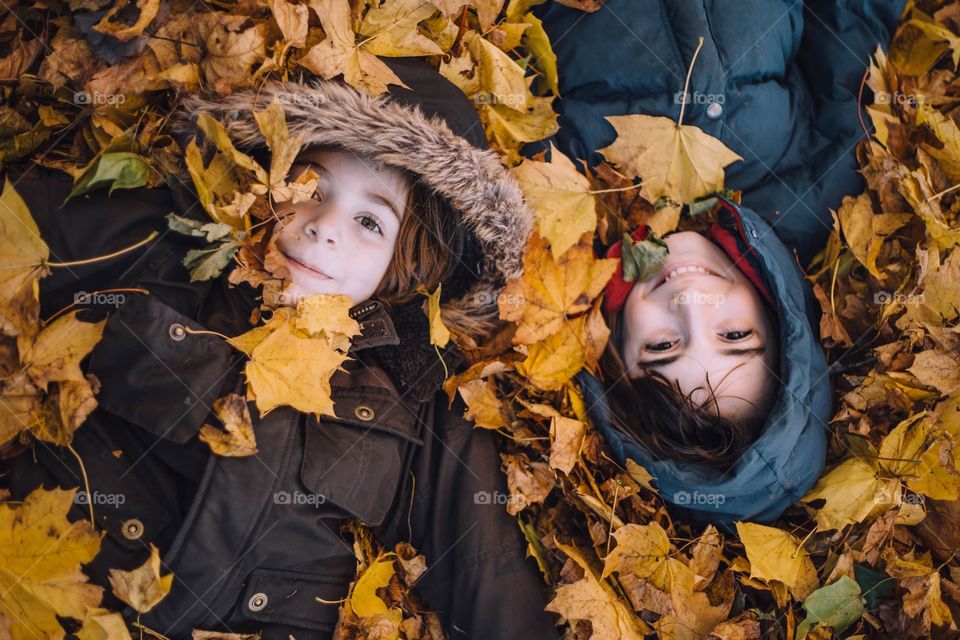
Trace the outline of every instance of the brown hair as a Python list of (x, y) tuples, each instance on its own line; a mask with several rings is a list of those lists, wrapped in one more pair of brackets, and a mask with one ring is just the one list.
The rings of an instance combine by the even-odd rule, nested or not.
[(744, 417), (735, 420), (726, 418), (710, 407), (716, 407), (713, 385), (707, 378), (709, 397), (702, 405), (696, 405), (689, 395), (684, 395), (676, 382), (655, 371), (645, 371), (642, 377), (628, 378), (626, 365), (618, 349), (623, 331), (622, 312), (607, 318), (611, 329), (611, 337), (599, 361), (600, 371), (609, 404), (613, 426), (630, 438), (636, 441), (655, 457), (712, 468), (727, 469), (737, 462), (763, 429), (774, 394), (766, 405), (756, 407)]
[[(459, 222), (459, 217), (445, 199), (410, 173), (411, 185), (406, 208), (401, 219), (394, 254), (383, 278), (374, 296), (390, 305), (402, 305), (422, 295), (416, 291), (419, 284), (431, 292), (441, 283), (448, 283), (460, 267), (469, 232)], [(442, 298), (446, 299), (457, 293), (445, 288)]]

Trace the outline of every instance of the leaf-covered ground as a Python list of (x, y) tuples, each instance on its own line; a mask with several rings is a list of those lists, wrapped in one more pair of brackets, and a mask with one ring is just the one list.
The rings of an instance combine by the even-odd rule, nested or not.
[[(640, 223), (660, 235), (678, 227), (700, 229), (712, 219), (711, 196), (723, 191), (723, 168), (738, 157), (697, 128), (662, 117), (628, 116), (613, 119), (619, 136), (589, 177), (561, 154), (522, 160), (519, 148), (554, 133), (558, 70), (547, 36), (530, 9), (541, 0), (331, 0), (191, 3), (159, 0), (18, 2), (1, 10), (0, 161), (5, 169), (38, 164), (72, 174), (75, 196), (101, 189), (170, 186), (196, 188), (209, 223), (171, 216), (171, 230), (205, 238), (210, 248), (183, 258), (197, 280), (222, 274), (263, 287), (265, 304), (284, 286), (260, 230), (272, 216), (271, 199), (295, 199), (310, 191), (310, 176), (288, 183), (286, 172), (300, 145), (286, 131), (281, 104), (262, 112), (260, 124), (274, 154), (268, 170), (233, 147), (215, 121), (200, 122), (208, 138), (182, 153), (169, 132), (169, 115), (185, 95), (199, 91), (226, 94), (273, 78), (308, 72), (376, 94), (398, 80), (380, 58), (422, 55), (473, 99), (491, 141), (520, 182), (538, 221), (524, 260), (525, 274), (502, 291), (499, 310), (509, 326), (486, 345), (460, 344), (473, 365), (447, 381), (448, 393), (462, 395), (477, 426), (502, 433), (504, 468), (511, 494), (504, 507), (515, 515), (551, 591), (551, 605), (573, 638), (717, 638), (955, 638), (960, 602), (960, 341), (956, 330), (960, 307), (960, 109), (960, 5), (932, 1), (909, 7), (886, 57), (880, 49), (864, 81), (875, 97), (867, 109), (873, 133), (857, 150), (868, 191), (847, 197), (835, 215), (834, 235), (808, 271), (823, 312), (820, 330), (834, 374), (835, 404), (828, 469), (813, 490), (772, 525), (739, 523), (736, 537), (671, 519), (644, 468), (617, 465), (589, 421), (571, 377), (581, 368), (594, 369), (609, 332), (600, 313), (600, 296), (616, 265), (593, 255), (593, 236), (609, 243)], [(36, 282), (57, 267), (11, 182), (0, 197), (1, 447), (8, 456), (35, 438), (66, 447), (96, 403), (97, 386), (78, 366), (103, 331), (69, 311), (40, 320)], [(126, 638), (149, 629), (127, 628), (117, 613), (99, 609), (100, 593), (80, 571), (99, 546), (86, 522), (67, 523), (70, 492), (37, 490), (26, 502), (0, 506), (0, 638), (64, 637), (63, 619), (81, 621), (80, 638)], [(262, 328), (224, 339), (248, 355), (249, 400), (263, 413), (282, 403), (320, 414), (327, 408), (325, 383), (356, 329), (345, 323), (345, 305), (329, 300), (276, 314)], [(363, 527), (350, 528), (359, 575), (341, 609), (341, 638), (439, 638), (443, 633), (408, 590), (425, 565), (410, 546), (381, 550)], [(204, 439), (218, 455), (251, 455), (257, 448), (245, 399), (227, 396), (212, 408), (225, 427), (205, 426)], [(151, 609), (169, 592), (171, 577), (156, 552), (140, 569), (110, 575), (113, 593), (139, 612)], [(275, 393), (285, 380), (301, 380), (303, 367), (315, 367), (319, 387)], [(448, 340), (432, 292), (425, 294), (435, 343)], [(587, 12), (601, 7), (595, 0), (564, 0)], [(293, 362), (290, 352), (316, 354), (307, 362)]]

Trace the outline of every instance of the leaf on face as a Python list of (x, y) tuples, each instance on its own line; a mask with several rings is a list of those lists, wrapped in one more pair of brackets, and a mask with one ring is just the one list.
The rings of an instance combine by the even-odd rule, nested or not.
[[(269, 181), (271, 196), (278, 202), (294, 201), (294, 194), (291, 187), (286, 181), (291, 167), (301, 149), (303, 138), (306, 132), (300, 132), (295, 137), (290, 136), (283, 107), (275, 98), (265, 110), (253, 113), (257, 123), (271, 154), (269, 173)], [(316, 180), (305, 188), (308, 193), (314, 191), (316, 187)]]
[(595, 199), (590, 192), (591, 186), (588, 179), (578, 171), (572, 162), (551, 144), (551, 162), (543, 162), (527, 159), (513, 170), (524, 193), (527, 202), (534, 212), (539, 235), (547, 239), (554, 257), (558, 257), (578, 242), (583, 235), (594, 230), (597, 222)]
[(802, 600), (818, 587), (818, 579), (816, 570), (807, 552), (801, 545), (799, 539), (787, 532), (777, 528), (746, 522), (736, 522), (736, 528), (750, 564), (750, 576), (767, 581), (779, 581), (786, 585), (796, 599)]
[(226, 396), (218, 399), (214, 402), (213, 411), (225, 426), (223, 430), (205, 423), (201, 428), (199, 439), (208, 444), (215, 454), (230, 457), (240, 457), (254, 455), (257, 451), (256, 441), (248, 406), (246, 400), (238, 394), (231, 393)]
[(49, 248), (40, 236), (38, 228), (26, 205), (9, 181), (5, 178), (3, 191), (0, 195), (0, 311), (0, 331), (11, 336), (25, 335), (30, 336), (35, 332), (39, 314), (39, 279), (48, 274), (50, 269), (46, 266), (49, 256)]
[(0, 503), (0, 614), (5, 615), (11, 624), (12, 640), (29, 640), (35, 638), (62, 639), (66, 635), (56, 617), (83, 619), (89, 609), (99, 606), (102, 588), (88, 583), (88, 578), (81, 570), (81, 565), (91, 562), (99, 551), (100, 537), (87, 520), (70, 523), (66, 516), (72, 505), (75, 491), (35, 489), (20, 505)]
[(611, 145), (599, 150), (608, 160), (618, 165), (623, 172), (641, 177), (644, 196), (651, 202), (665, 196), (679, 203), (688, 203), (701, 197), (722, 190), (724, 183), (724, 167), (742, 158), (717, 140), (696, 127), (688, 125), (678, 126), (672, 119), (660, 116), (628, 115), (624, 116), (610, 116), (606, 118), (617, 131), (617, 138)]
[(516, 344), (533, 344), (559, 331), (570, 316), (586, 312), (616, 270), (617, 260), (594, 258), (592, 247), (583, 239), (557, 259), (549, 252), (547, 240), (533, 233), (528, 243), (524, 256), (524, 275), (508, 282), (498, 300), (502, 318), (519, 324), (514, 340)]
[(140, 613), (146, 613), (152, 609), (167, 596), (172, 586), (174, 574), (169, 573), (161, 577), (161, 566), (159, 549), (151, 543), (150, 548), (151, 554), (145, 563), (132, 571), (110, 570), (109, 579), (114, 595)]

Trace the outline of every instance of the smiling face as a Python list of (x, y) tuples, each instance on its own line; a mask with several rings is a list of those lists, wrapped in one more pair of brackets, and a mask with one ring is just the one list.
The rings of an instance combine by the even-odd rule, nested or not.
[(687, 231), (665, 236), (669, 252), (660, 271), (650, 280), (633, 287), (623, 310), (623, 359), (630, 377), (640, 377), (646, 369), (657, 371), (679, 384), (681, 391), (699, 405), (708, 400), (710, 387), (714, 389), (719, 414), (730, 419), (741, 418), (760, 407), (769, 406), (775, 393), (779, 346), (774, 328), (765, 312), (759, 292), (721, 248), (699, 233)]
[(406, 209), (411, 183), (401, 171), (346, 152), (318, 150), (307, 150), (300, 154), (291, 168), (291, 181), (309, 167), (320, 176), (314, 198), (296, 204), (280, 203), (277, 208), (282, 217), (273, 228), (276, 246), (285, 261), (291, 283), (286, 291), (285, 301), (294, 306), (301, 297), (317, 294), (346, 294), (356, 303), (366, 301), (377, 291), (394, 254), (401, 221)]

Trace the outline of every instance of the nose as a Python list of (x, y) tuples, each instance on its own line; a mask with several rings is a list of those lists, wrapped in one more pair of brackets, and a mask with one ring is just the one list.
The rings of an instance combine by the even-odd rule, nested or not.
[(339, 242), (339, 226), (337, 222), (338, 217), (332, 209), (333, 208), (325, 203), (318, 208), (304, 226), (304, 232), (309, 240), (320, 243), (322, 242), (335, 247)]

